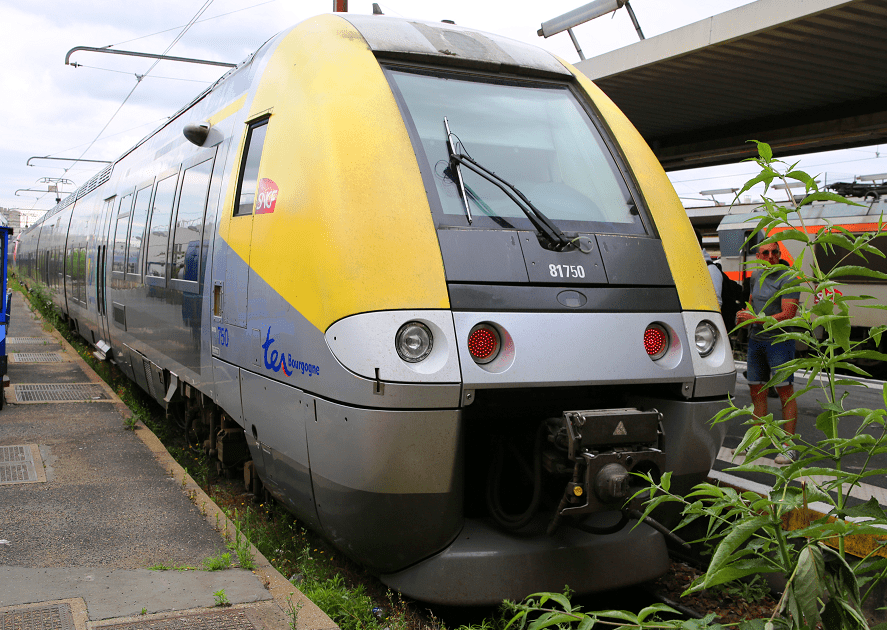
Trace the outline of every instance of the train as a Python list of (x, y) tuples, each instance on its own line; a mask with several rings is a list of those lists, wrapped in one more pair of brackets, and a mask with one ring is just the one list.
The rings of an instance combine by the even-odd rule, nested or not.
[[(833, 184), (829, 186), (840, 194), (845, 192), (854, 196), (848, 198), (857, 205), (834, 202), (816, 202), (802, 207), (799, 214), (791, 214), (787, 225), (770, 231), (768, 235), (797, 229), (815, 233), (824, 229), (843, 228), (854, 234), (882, 231), (870, 244), (882, 252), (887, 252), (887, 230), (880, 224), (887, 209), (887, 197), (880, 195), (878, 187), (847, 184)], [(865, 304), (887, 304), (887, 282), (882, 279), (858, 275), (841, 277), (842, 285), (839, 290), (843, 295), (858, 297), (868, 296), (874, 299), (848, 302), (849, 312), (852, 319), (851, 340), (864, 343), (858, 348), (887, 353), (887, 339), (882, 337), (878, 344), (868, 333), (873, 327), (887, 325), (887, 318), (883, 310), (866, 308)], [(717, 228), (720, 247), (720, 263), (724, 272), (731, 278), (744, 285), (746, 292), (754, 265), (747, 264), (755, 261), (754, 246), (765, 237), (760, 232), (754, 239), (748, 240), (762, 212), (758, 210), (748, 213), (726, 214)], [(887, 259), (875, 255), (855, 256), (845, 259), (846, 251), (838, 247), (831, 251), (817, 244), (814, 252), (822, 270), (828, 271), (838, 264), (863, 266), (887, 274)], [(887, 363), (871, 358), (856, 358), (851, 361), (871, 376), (882, 381), (887, 377)], [(787, 264), (793, 264), (804, 246), (802, 241), (786, 239), (779, 242), (781, 257)], [(813, 259), (809, 255), (804, 258), (803, 270), (812, 276)], [(812, 295), (808, 307), (827, 296)], [(807, 349), (799, 344), (797, 349), (802, 352)]]
[(20, 235), (14, 266), (23, 280), (43, 285), (72, 327), (203, 442), (221, 472), (244, 475), (245, 486), (270, 496), (393, 589), (418, 600), (447, 605), (486, 605), (544, 590), (592, 593), (653, 580), (668, 569), (667, 518), (637, 524), (639, 476), (670, 473), (673, 491), (705, 480), (724, 438), (723, 425), (709, 426), (735, 386), (736, 369), (709, 275), (683, 207), (651, 150), (613, 102), (572, 66), (538, 47), (450, 23), (339, 13), (310, 18), (278, 34)]

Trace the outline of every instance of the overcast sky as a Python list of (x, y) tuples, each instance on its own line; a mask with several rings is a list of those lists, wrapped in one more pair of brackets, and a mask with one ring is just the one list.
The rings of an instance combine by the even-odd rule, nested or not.
[[(71, 55), (78, 68), (64, 65), (66, 52), (76, 46), (105, 47), (238, 63), (276, 33), (307, 18), (333, 10), (333, 0), (133, 0), (125, 3), (118, 0), (0, 0), (0, 48), (3, 64), (0, 73), (0, 207), (51, 209), (55, 195), (21, 191), (17, 189), (47, 189), (41, 178), (67, 178), (74, 183), (63, 188), (67, 193), (84, 183), (103, 165), (37, 160), (25, 165), (31, 156), (47, 156), (113, 161), (226, 71), (222, 68), (85, 52)], [(443, 19), (537, 45), (575, 63), (578, 56), (566, 32), (544, 40), (536, 35), (540, 23), (577, 8), (588, 0), (504, 1), (480, 0), (390, 0), (378, 3), (387, 15), (437, 21)], [(651, 37), (748, 3), (752, 0), (631, 0), (645, 37)], [(634, 43), (638, 38), (625, 9), (573, 29), (587, 58)], [(828, 172), (829, 182), (838, 176), (887, 172), (887, 158), (877, 158), (878, 147), (803, 157), (802, 165), (810, 172)], [(730, 166), (671, 173), (671, 178), (682, 198), (699, 197), (699, 191), (740, 185), (751, 166)], [(350, 13), (372, 13), (372, 1), (348, 0)], [(198, 20), (182, 35), (183, 28), (200, 13)]]

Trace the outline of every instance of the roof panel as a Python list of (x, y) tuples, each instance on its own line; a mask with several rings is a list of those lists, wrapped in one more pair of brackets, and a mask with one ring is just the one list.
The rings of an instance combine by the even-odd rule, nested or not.
[(777, 155), (866, 145), (887, 141), (887, 4), (887, 0), (807, 0), (798, 3), (781, 0), (762, 0), (576, 64), (621, 107), (654, 149), (667, 170), (732, 162), (752, 154), (753, 148), (743, 145), (748, 136), (771, 142)]

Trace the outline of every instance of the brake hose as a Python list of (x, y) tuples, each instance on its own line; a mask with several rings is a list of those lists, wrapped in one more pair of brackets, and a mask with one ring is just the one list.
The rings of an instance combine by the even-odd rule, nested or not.
[(541, 502), (542, 488), (542, 453), (543, 437), (546, 426), (543, 422), (538, 429), (534, 446), (533, 477), (533, 494), (528, 508), (521, 514), (508, 514), (502, 507), (499, 491), (504, 465), (504, 444), (502, 440), (497, 441), (495, 452), (488, 476), (486, 497), (488, 510), (495, 521), (505, 529), (514, 530), (521, 529), (531, 522)]

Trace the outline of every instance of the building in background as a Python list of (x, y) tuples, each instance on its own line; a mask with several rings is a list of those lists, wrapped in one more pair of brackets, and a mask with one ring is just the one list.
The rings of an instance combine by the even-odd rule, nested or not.
[(44, 215), (47, 210), (25, 209), (0, 208), (0, 214), (6, 221), (9, 227), (13, 229), (13, 234), (17, 234), (31, 225)]

